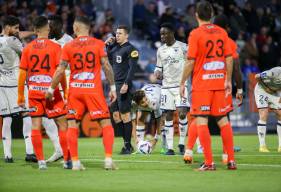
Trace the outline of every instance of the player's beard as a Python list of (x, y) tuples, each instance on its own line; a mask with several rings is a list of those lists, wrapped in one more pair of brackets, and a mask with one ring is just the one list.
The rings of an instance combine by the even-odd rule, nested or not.
[(13, 36), (18, 38), (19, 40), (19, 32), (14, 32), (16, 33), (11, 32), (10, 31), (9, 36)]

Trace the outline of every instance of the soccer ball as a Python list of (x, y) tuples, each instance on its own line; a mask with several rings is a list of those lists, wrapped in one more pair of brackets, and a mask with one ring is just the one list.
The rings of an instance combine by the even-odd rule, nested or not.
[(139, 152), (143, 154), (150, 154), (152, 151), (152, 146), (150, 142), (148, 141), (140, 141), (137, 146), (138, 150), (138, 152)]

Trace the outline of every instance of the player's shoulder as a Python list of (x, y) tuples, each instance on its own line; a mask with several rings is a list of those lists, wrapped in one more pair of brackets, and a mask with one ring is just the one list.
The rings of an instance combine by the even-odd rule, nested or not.
[(74, 40), (73, 39), (73, 37), (66, 33), (64, 33), (62, 37), (66, 43), (67, 42)]

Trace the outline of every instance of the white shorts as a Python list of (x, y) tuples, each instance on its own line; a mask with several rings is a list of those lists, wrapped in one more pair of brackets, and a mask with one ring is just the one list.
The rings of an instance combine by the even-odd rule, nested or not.
[(279, 103), (280, 99), (279, 93), (273, 94), (267, 93), (259, 83), (257, 83), (254, 91), (256, 104), (258, 109), (264, 108), (277, 109), (281, 109), (281, 103)]
[[(22, 112), (25, 111), (29, 111), (26, 109), (24, 109), (18, 106), (17, 102), (18, 98), (18, 87), (0, 87), (0, 115), (3, 116), (10, 115), (16, 113)], [(26, 107), (28, 107), (28, 90), (26, 86), (25, 88), (25, 97)]]
[(176, 110), (176, 108), (185, 107), (189, 108), (190, 107), (189, 98), (189, 94), (187, 88), (185, 90), (185, 96), (182, 98), (180, 95), (180, 89), (179, 87), (167, 88), (163, 88), (162, 86), (161, 91), (161, 100), (160, 109), (163, 110)]
[(151, 110), (144, 108), (139, 107), (135, 108), (132, 108), (131, 113), (131, 120), (136, 120), (137, 112), (137, 111), (150, 112), (152, 113), (153, 111), (154, 115), (154, 116), (156, 119), (161, 117), (162, 113), (161, 109), (160, 108), (157, 110)]

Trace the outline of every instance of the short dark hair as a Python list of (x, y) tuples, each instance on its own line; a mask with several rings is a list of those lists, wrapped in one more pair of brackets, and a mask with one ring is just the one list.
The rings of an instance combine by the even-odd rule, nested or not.
[(172, 23), (167, 23), (169, 22), (161, 24), (160, 28), (166, 28), (172, 32), (175, 32), (175, 29)]
[(226, 15), (222, 14), (221, 15), (215, 16), (213, 23), (214, 24), (219, 26), (225, 29), (229, 26), (229, 21)]
[(199, 2), (196, 6), (196, 11), (198, 15), (199, 19), (204, 20), (202, 21), (207, 21), (211, 20), (211, 19), (213, 15), (213, 8), (209, 1), (205, 1), (203, 2)]
[(3, 28), (6, 26), (14, 26), (20, 24), (20, 22), (19, 18), (16, 17), (11, 15), (9, 15), (5, 17), (3, 21)]
[(141, 90), (137, 90), (133, 95), (132, 101), (133, 100), (138, 106), (142, 100), (145, 96), (145, 92), (144, 91), (140, 89)]
[(128, 35), (130, 32), (130, 30), (128, 26), (126, 25), (120, 25), (116, 28), (119, 29), (123, 29)]
[(76, 15), (75, 20), (74, 22), (78, 22), (83, 24), (87, 26), (88, 27), (92, 26), (91, 25), (91, 23), (90, 19), (84, 16), (77, 16)]
[(63, 24), (63, 21), (61, 17), (57, 15), (51, 15), (53, 16), (49, 16), (48, 19), (49, 20), (54, 22), (55, 24), (56, 25), (60, 25), (58, 27), (62, 28)]
[(44, 16), (39, 16), (35, 18), (33, 22), (33, 25), (34, 29), (40, 29), (46, 26), (47, 24), (48, 26), (48, 19)]

